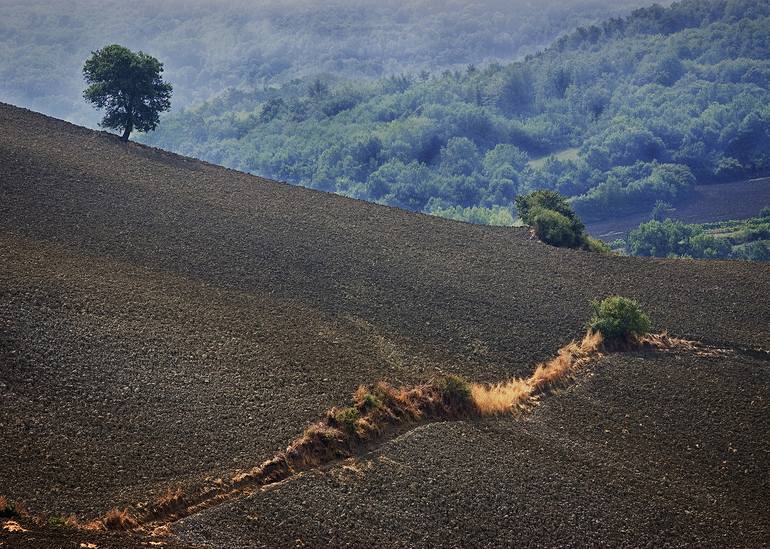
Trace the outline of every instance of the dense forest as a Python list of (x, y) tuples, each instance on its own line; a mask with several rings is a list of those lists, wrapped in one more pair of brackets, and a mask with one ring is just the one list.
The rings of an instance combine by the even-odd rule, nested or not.
[(647, 2), (643, 0), (408, 0), (162, 0), (70, 0), (64, 3), (47, 0), (3, 0), (0, 21), (0, 100), (80, 123), (95, 124), (97, 117), (81, 99), (83, 84), (81, 69), (90, 52), (113, 42), (152, 54), (165, 63), (167, 79), (175, 86), (174, 106), (187, 106), (231, 87), (250, 89), (319, 73), (331, 73), (350, 78), (379, 77), (407, 71), (435, 70), (500, 60), (510, 61), (541, 48), (558, 36), (582, 24), (625, 13)]
[(685, 0), (667, 7), (640, 8), (626, 18), (611, 18), (563, 36), (544, 51), (515, 63), (470, 64), (461, 70), (424, 71), (368, 80), (326, 76), (295, 79), (283, 85), (230, 90), (213, 100), (166, 118), (157, 134), (146, 136), (145, 142), (255, 173), (371, 201), (482, 223), (511, 224), (513, 197), (538, 188), (553, 189), (571, 198), (574, 208), (586, 221), (624, 213), (650, 211), (657, 200), (684, 201), (695, 182), (713, 183), (767, 172), (770, 167), (770, 21), (770, 3), (763, 0)]

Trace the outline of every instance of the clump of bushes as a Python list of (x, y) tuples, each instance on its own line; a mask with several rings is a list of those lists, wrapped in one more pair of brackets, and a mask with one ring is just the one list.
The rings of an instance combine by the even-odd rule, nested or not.
[(472, 403), (472, 396), (471, 385), (461, 376), (450, 374), (439, 379), (436, 383), (444, 404), (448, 409), (457, 410), (462, 410), (468, 408)]
[(601, 332), (606, 342), (619, 341), (646, 335), (651, 327), (650, 319), (641, 309), (639, 303), (631, 299), (619, 296), (612, 296), (600, 301), (590, 302), (594, 312), (588, 324), (589, 330)]
[(577, 230), (574, 223), (568, 218), (562, 214), (553, 210), (542, 208), (538, 208), (532, 211), (529, 221), (527, 222), (532, 228), (539, 239), (548, 244), (559, 247), (580, 248), (582, 233)]
[(355, 407), (360, 413), (364, 414), (370, 411), (380, 409), (383, 407), (383, 403), (381, 399), (376, 396), (365, 387), (361, 386), (357, 390), (354, 396), (353, 402)]
[(356, 425), (361, 416), (358, 410), (354, 407), (347, 407), (343, 408), (334, 409), (332, 415), (334, 423), (338, 426), (350, 432), (354, 432), (356, 429)]
[(586, 233), (584, 224), (567, 200), (558, 193), (550, 190), (538, 190), (526, 195), (516, 196), (515, 201), (517, 211), (521, 220), (531, 227), (537, 237), (542, 241), (553, 246), (584, 250), (603, 253), (610, 253), (611, 249), (605, 244), (598, 240), (591, 237)]

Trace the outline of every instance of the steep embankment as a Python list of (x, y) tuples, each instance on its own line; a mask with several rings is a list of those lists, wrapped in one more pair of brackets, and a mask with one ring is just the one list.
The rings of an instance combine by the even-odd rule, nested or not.
[(701, 341), (770, 348), (770, 312), (764, 290), (770, 282), (770, 266), (731, 262), (660, 261), (611, 257), (551, 248), (527, 239), (526, 231), (466, 225), (283, 185), (119, 140), (3, 104), (0, 108), (0, 388), (4, 451), (0, 456), (0, 494), (25, 501), (35, 511), (95, 517), (113, 505), (130, 504), (174, 486), (251, 467), (297, 436), (321, 411), (346, 400), (358, 384), (387, 379), (399, 384), (421, 382), (437, 372), (461, 373), (478, 380), (499, 380), (522, 374), (583, 330), (588, 300), (617, 292), (640, 300), (660, 328)]

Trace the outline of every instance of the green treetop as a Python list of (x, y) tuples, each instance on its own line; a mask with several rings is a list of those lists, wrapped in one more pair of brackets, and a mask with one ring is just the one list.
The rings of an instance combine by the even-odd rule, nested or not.
[(159, 114), (170, 109), (170, 101), (172, 86), (162, 80), (163, 64), (153, 57), (142, 52), (135, 53), (121, 45), (110, 45), (94, 52), (84, 65), (83, 73), (88, 86), (84, 91), (84, 98), (98, 108), (106, 111), (100, 126), (111, 129), (122, 130), (122, 139), (127, 140), (134, 129), (144, 132), (154, 130), (159, 122)]

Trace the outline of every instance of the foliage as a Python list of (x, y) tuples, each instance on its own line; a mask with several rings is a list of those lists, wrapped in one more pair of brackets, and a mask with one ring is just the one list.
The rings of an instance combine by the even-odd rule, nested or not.
[(520, 195), (515, 198), (515, 203), (518, 214), (524, 223), (532, 225), (537, 213), (543, 210), (550, 210), (558, 213), (569, 221), (576, 224), (575, 228), (579, 231), (583, 229), (582, 223), (577, 216), (572, 207), (559, 193), (551, 190), (537, 190), (525, 195)]
[(675, 205), (688, 199), (695, 182), (716, 182), (770, 172), (770, 43), (770, 5), (760, 0), (685, 0), (666, 8), (645, 9), (567, 34), (547, 50), (516, 63), (489, 65), (417, 75), (405, 74), (373, 80), (323, 77), (324, 94), (310, 93), (315, 76), (275, 85), (230, 90), (213, 100), (169, 117), (159, 132), (145, 138), (146, 142), (251, 172), (367, 200), (474, 222), (502, 222), (494, 213), (510, 208), (514, 197), (544, 188), (568, 197), (575, 212), (584, 220), (604, 219), (613, 215), (650, 212), (659, 200)]
[(490, 208), (479, 206), (468, 207), (464, 208), (460, 206), (448, 206), (440, 200), (430, 200), (424, 211), (432, 215), (450, 219), (472, 223), (496, 226), (514, 226), (516, 221), (510, 208), (499, 206), (493, 206)]
[(375, 396), (369, 393), (363, 397), (362, 402), (364, 409), (376, 409), (382, 407), (382, 402)]
[(582, 233), (576, 231), (573, 224), (569, 218), (558, 212), (550, 209), (542, 208), (536, 208), (530, 213), (531, 221), (531, 225), (537, 237), (544, 242), (554, 246), (561, 247), (576, 248), (581, 246), (582, 242)]
[(662, 164), (655, 161), (648, 163), (638, 162), (630, 166), (615, 167), (608, 171), (604, 180), (588, 192), (574, 199), (572, 203), (575, 209), (586, 218), (593, 219), (601, 218), (607, 211), (617, 215), (628, 214), (638, 211), (644, 211), (663, 199), (671, 201), (680, 200), (687, 196), (694, 185), (695, 179), (688, 167), (675, 164)]
[(709, 259), (738, 259), (764, 261), (770, 260), (770, 216), (764, 216), (760, 213), (759, 217), (736, 221), (729, 221), (706, 224), (687, 224), (669, 219), (662, 221), (652, 220), (629, 232), (627, 242), (621, 243), (627, 252), (633, 255), (659, 257), (683, 257)]
[(552, 190), (538, 190), (528, 194), (516, 197), (516, 207), (522, 221), (531, 226), (536, 236), (545, 243), (559, 247), (578, 248), (593, 252), (604, 253), (612, 253), (611, 248), (600, 241), (591, 237), (586, 233), (584, 224), (564, 197)]
[(640, 304), (631, 299), (620, 296), (612, 296), (600, 301), (594, 301), (590, 303), (593, 310), (593, 315), (589, 321), (588, 326), (590, 330), (601, 332), (605, 339), (610, 341), (627, 338), (631, 336), (642, 336), (649, 332), (651, 325), (649, 318), (641, 309)]
[(107, 128), (123, 130), (122, 139), (127, 140), (133, 129), (145, 132), (154, 130), (159, 122), (159, 113), (170, 109), (170, 101), (172, 86), (162, 80), (163, 65), (155, 58), (142, 52), (135, 53), (122, 46), (113, 44), (93, 52), (83, 67), (84, 78), (89, 85), (83, 93), (85, 99), (98, 108), (106, 111), (100, 126)]
[(675, 208), (669, 203), (661, 200), (657, 200), (650, 214), (651, 220), (658, 221), (663, 221), (668, 218), (670, 218), (675, 211)]
[(613, 253), (612, 247), (608, 245), (602, 241), (593, 237), (586, 235), (584, 241), (583, 248), (588, 251), (598, 253), (609, 254)]
[(346, 407), (346, 408), (333, 409), (333, 419), (336, 425), (344, 428), (349, 431), (355, 431), (356, 423), (360, 417), (360, 412), (354, 407)]
[(471, 385), (463, 378), (457, 375), (447, 375), (437, 380), (437, 385), (442, 396), (443, 401), (446, 406), (455, 409), (460, 409), (467, 408), (472, 401)]

